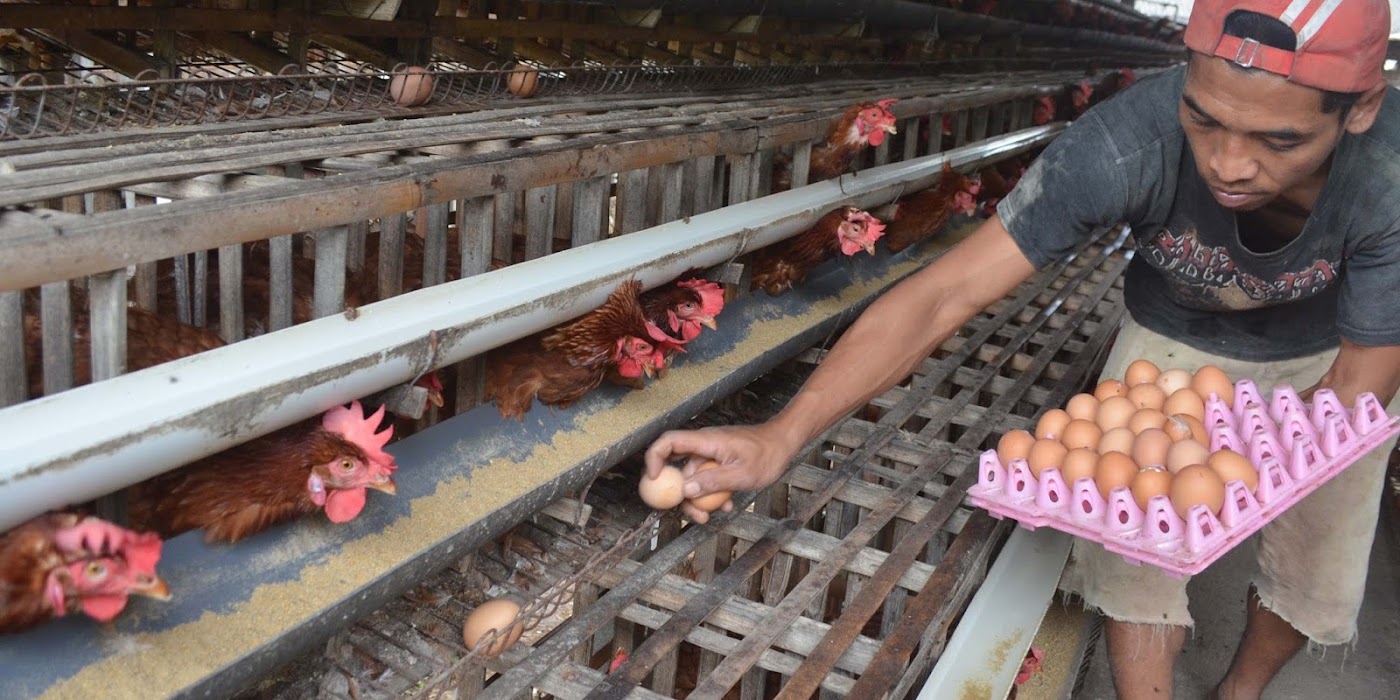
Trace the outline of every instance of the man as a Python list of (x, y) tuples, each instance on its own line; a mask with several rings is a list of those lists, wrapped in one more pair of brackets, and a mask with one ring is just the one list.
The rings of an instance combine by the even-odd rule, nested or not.
[[(1152, 77), (1086, 113), (1049, 146), (1016, 188), (970, 238), (884, 295), (857, 320), (786, 408), (764, 424), (666, 433), (647, 451), (647, 469), (653, 473), (673, 458), (714, 459), (723, 466), (696, 475), (688, 465), (687, 495), (760, 488), (775, 481), (800, 448), (842, 417), (908, 375), (919, 361), (977, 313), (1101, 228), (1125, 220), (1132, 228), (1139, 251), (1126, 274), (1125, 299), (1131, 317), (1119, 334), (1103, 374), (1120, 377), (1129, 361), (1144, 356), (1164, 368), (1218, 364), (1235, 378), (1254, 378), (1266, 392), (1275, 383), (1334, 390), (1347, 405), (1368, 390), (1389, 404), (1400, 384), (1400, 314), (1395, 313), (1400, 277), (1400, 207), (1393, 194), (1400, 181), (1400, 106), (1380, 78), (1390, 23), (1386, 0), (1197, 0), (1186, 33), (1190, 62)], [(1250, 589), (1246, 629), (1230, 670), (1214, 691), (1217, 698), (1257, 698), (1276, 673), (1309, 639), (1318, 644), (1348, 643), (1355, 636), (1388, 445), (1354, 465), (1264, 529), (1258, 547), (1259, 573)], [(1173, 664), (1191, 624), (1184, 583), (1150, 567), (1134, 567), (1090, 542), (1077, 541), (1061, 585), (1107, 616), (1107, 642), (1118, 696), (1126, 699), (1171, 697)], [(688, 509), (690, 517), (704, 523), (706, 514)]]

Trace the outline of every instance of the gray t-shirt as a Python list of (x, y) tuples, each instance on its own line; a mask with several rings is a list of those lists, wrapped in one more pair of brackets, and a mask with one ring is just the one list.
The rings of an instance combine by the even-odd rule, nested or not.
[(1336, 150), (1327, 182), (1300, 236), (1266, 253), (1242, 243), (1233, 212), (1218, 205), (1200, 177), (1177, 116), (1186, 70), (1182, 65), (1147, 78), (1084, 114), (1047, 147), (997, 209), (1006, 227), (1029, 260), (1039, 269), (1061, 258), (1101, 228), (1122, 221), (1130, 224), (1138, 250), (1125, 275), (1125, 303), (1133, 318), (1150, 329), (1201, 350), (1242, 360), (1267, 361), (1299, 357), (1337, 347), (1340, 335), (1360, 345), (1400, 345), (1400, 104), (1393, 87), (1388, 90), (1374, 127), (1362, 135), (1345, 134)]

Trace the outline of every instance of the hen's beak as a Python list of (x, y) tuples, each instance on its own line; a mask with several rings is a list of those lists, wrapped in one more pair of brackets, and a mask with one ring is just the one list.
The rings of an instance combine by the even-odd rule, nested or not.
[(646, 363), (642, 364), (643, 371), (647, 378), (653, 378), (655, 375), (655, 368), (652, 364)]
[(892, 123), (885, 123), (881, 125), (881, 129), (890, 134), (897, 134), (897, 129), (896, 124)]
[(445, 401), (441, 391), (429, 391), (427, 398), (428, 402), (435, 407), (440, 408), (444, 406)]
[(163, 601), (169, 601), (171, 597), (170, 591), (168, 585), (164, 580), (157, 576), (152, 576), (149, 581), (138, 580), (136, 585), (129, 589), (131, 593)]
[(715, 318), (711, 316), (712, 317), (701, 317), (699, 320), (703, 326), (712, 330), (717, 330), (718, 328)]
[(875, 255), (875, 242), (869, 241), (864, 244), (864, 248), (867, 253), (871, 255)]
[(396, 495), (396, 485), (392, 478), (386, 477), (382, 477), (367, 485), (369, 488), (391, 495)]

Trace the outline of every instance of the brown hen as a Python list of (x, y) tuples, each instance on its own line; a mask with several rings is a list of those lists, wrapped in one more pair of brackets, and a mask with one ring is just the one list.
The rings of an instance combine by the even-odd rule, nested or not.
[(976, 198), (981, 186), (975, 181), (954, 171), (946, 162), (939, 181), (935, 186), (902, 198), (898, 201), (886, 231), (886, 244), (892, 252), (898, 252), (937, 233), (954, 213), (970, 215), (976, 210)]
[(883, 234), (884, 225), (872, 215), (856, 207), (844, 206), (828, 212), (806, 231), (756, 251), (750, 264), (752, 272), (751, 290), (764, 289), (769, 295), (778, 296), (805, 279), (811, 270), (840, 253), (850, 256), (864, 250), (873, 255), (875, 243)]
[(573, 321), (495, 349), (487, 354), (486, 398), (495, 402), (501, 416), (523, 420), (536, 398), (545, 405), (567, 408), (600, 385), (610, 368), (615, 368), (621, 377), (630, 379), (652, 374), (663, 361), (662, 350), (655, 344), (667, 338), (660, 328), (647, 321), (640, 304), (641, 282), (631, 280), (619, 286), (600, 307)]
[(71, 613), (81, 612), (99, 621), (109, 621), (123, 610), (130, 593), (168, 600), (168, 587), (155, 573), (163, 542), (154, 533), (138, 533), (95, 518), (69, 513), (47, 513), (26, 522), (0, 535), (0, 634), (19, 632)]
[[(896, 119), (889, 109), (896, 99), (886, 99), (871, 103), (859, 103), (848, 108), (831, 127), (824, 142), (811, 148), (808, 182), (813, 183), (837, 177), (848, 171), (855, 158), (867, 145), (878, 147), (885, 139), (887, 134), (896, 134)], [(789, 190), (792, 184), (792, 164), (790, 156), (779, 151), (775, 154), (771, 189), (773, 193)]]

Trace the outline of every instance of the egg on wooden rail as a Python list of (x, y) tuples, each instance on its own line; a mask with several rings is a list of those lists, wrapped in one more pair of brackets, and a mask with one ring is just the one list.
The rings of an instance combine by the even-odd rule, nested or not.
[(389, 94), (396, 104), (405, 107), (412, 107), (424, 104), (431, 98), (434, 87), (434, 79), (425, 68), (417, 66), (409, 66), (394, 74), (390, 81)]
[(507, 79), (507, 88), (510, 93), (518, 97), (531, 97), (538, 91), (539, 79), (539, 72), (517, 65), (512, 67)]
[[(470, 613), (464, 622), (463, 633), (464, 643), (468, 650), (475, 651), (482, 642), (490, 645), (479, 652), (480, 656), (488, 658), (497, 656), (518, 641), (523, 631), (523, 625), (514, 624), (522, 608), (514, 601), (504, 598), (498, 598), (483, 603)], [(485, 639), (493, 634), (490, 639)]]

